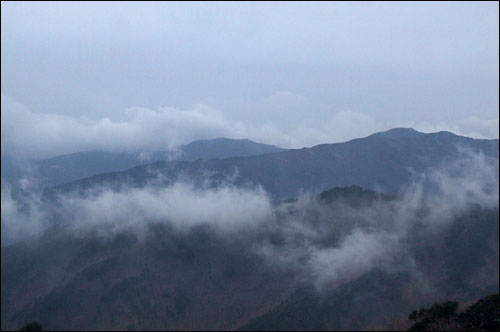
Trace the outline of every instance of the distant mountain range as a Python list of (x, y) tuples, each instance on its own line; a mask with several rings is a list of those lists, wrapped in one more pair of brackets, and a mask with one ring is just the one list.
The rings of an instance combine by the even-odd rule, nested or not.
[[(143, 186), (160, 177), (163, 181), (161, 185), (167, 185), (179, 180), (185, 180), (195, 183), (211, 183), (214, 187), (230, 178), (234, 184), (240, 185), (255, 184), (260, 185), (277, 200), (295, 197), (302, 192), (318, 193), (329, 188), (354, 185), (389, 193), (395, 193), (411, 183), (414, 175), (445, 165), (464, 156), (464, 151), (482, 154), (498, 164), (499, 150), (499, 139), (474, 139), (445, 132), (425, 134), (409, 128), (396, 128), (387, 131), (374, 134), (364, 138), (354, 139), (345, 143), (323, 144), (312, 147), (258, 155), (220, 159), (185, 161), (161, 161), (135, 167), (125, 171), (97, 175), (57, 187), (55, 191), (82, 190), (97, 185), (109, 185), (115, 188), (126, 185)], [(198, 146), (194, 151), (199, 151)]]
[(123, 153), (99, 151), (92, 151), (67, 154), (20, 165), (7, 156), (2, 156), (2, 180), (12, 185), (25, 176), (33, 177), (43, 185), (48, 186), (58, 185), (99, 174), (126, 170), (138, 165), (164, 160), (183, 160), (190, 161), (200, 159), (210, 159), (258, 155), (267, 153), (284, 151), (286, 150), (275, 146), (258, 143), (245, 139), (216, 138), (207, 140), (198, 140), (182, 146), (175, 150), (155, 151), (143, 151), (132, 153)]
[[(99, 174), (39, 191), (19, 190), (2, 199), (2, 233), (20, 237), (9, 242), (2, 239), (1, 262), (1, 328), (14, 330), (31, 321), (38, 321), (47, 330), (357, 330), (390, 322), (422, 306), (449, 299), (467, 301), (498, 292), (499, 203), (491, 200), (498, 195), (499, 139), (474, 139), (443, 132), (426, 134), (407, 128), (397, 128), (346, 142), (285, 151), (247, 141), (217, 140), (196, 142), (183, 148), (185, 160), (151, 162), (122, 171)], [(491, 181), (491, 188), (480, 188), (482, 195), (474, 196), (468, 183), (451, 189), (473, 199), (460, 200), (437, 194), (409, 197), (404, 190), (414, 179), (415, 174), (427, 174), (463, 160), (471, 152), (481, 165), (476, 171), (497, 169), (482, 173), (481, 187)], [(55, 170), (61, 165), (76, 172), (97, 171), (99, 167), (118, 167), (130, 161), (127, 156), (92, 153), (57, 157), (45, 166)], [(273, 200), (258, 191), (253, 195), (243, 195), (250, 185), (261, 185)], [(179, 181), (194, 184), (191, 192), (182, 186), (169, 186)], [(218, 187), (238, 191), (209, 190)], [(25, 222), (31, 228), (27, 231), (20, 226)], [(239, 153), (251, 153), (257, 155), (231, 156)], [(302, 191), (316, 195), (300, 197)]]

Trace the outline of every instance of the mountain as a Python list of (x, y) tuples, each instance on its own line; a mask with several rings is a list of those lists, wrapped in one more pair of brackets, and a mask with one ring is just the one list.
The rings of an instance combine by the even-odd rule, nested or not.
[(65, 183), (92, 176), (97, 174), (109, 172), (123, 171), (141, 164), (138, 154), (108, 152), (100, 151), (88, 151), (62, 155), (36, 162), (34, 167), (42, 181), (48, 185), (56, 185)]
[[(101, 174), (44, 190), (45, 195), (21, 190), (10, 196), (2, 195), (1, 310), (1, 329), (18, 329), (30, 321), (38, 321), (47, 330), (235, 330), (355, 330), (383, 324), (406, 315), (415, 308), (450, 299), (467, 301), (498, 292), (499, 227), (498, 194), (498, 140), (478, 140), (443, 132), (426, 134), (409, 129), (399, 128), (347, 142), (252, 156), (208, 160), (162, 161), (134, 167), (125, 171)], [(446, 189), (426, 192), (404, 190), (418, 175), (447, 169), (428, 183)], [(253, 190), (249, 183), (261, 185), (266, 191)], [(23, 223), (30, 225), (29, 232), (17, 226)], [(3, 235), (12, 235), (12, 241), (4, 241)], [(300, 196), (301, 191), (318, 194)]]
[(160, 177), (165, 185), (185, 178), (196, 184), (209, 182), (215, 186), (231, 178), (236, 185), (259, 184), (276, 199), (283, 199), (295, 197), (302, 192), (318, 193), (329, 188), (354, 185), (389, 193), (396, 193), (406, 186), (410, 185), (416, 175), (444, 166), (462, 158), (469, 152), (481, 154), (498, 167), (499, 139), (476, 139), (455, 135), (449, 132), (442, 132), (427, 134), (406, 128), (397, 128), (343, 143), (317, 145), (310, 148), (296, 149), (262, 155), (221, 159), (186, 161), (162, 161), (135, 167), (126, 171), (103, 174), (80, 180), (55, 189), (65, 191), (80, 190), (97, 185), (108, 185), (119, 187), (124, 185), (143, 186)]
[[(37, 161), (30, 165), (32, 175), (36, 175), (36, 179), (46, 186), (58, 185), (99, 174), (111, 172), (124, 171), (135, 166), (161, 160), (189, 160), (221, 158), (256, 155), (274, 152), (284, 151), (286, 150), (275, 146), (258, 143), (245, 139), (214, 138), (216, 139), (194, 141), (181, 147), (174, 151), (144, 151), (132, 153), (122, 153), (99, 151), (92, 151), (67, 154)], [(2, 180), (12, 184), (28, 174), (7, 156), (2, 156)]]
[(47, 330), (122, 330), (131, 329), (166, 330), (186, 330), (210, 328), (228, 330), (243, 324), (248, 316), (274, 305), (287, 294), (290, 283), (285, 276), (263, 267), (260, 261), (236, 241), (223, 241), (213, 232), (205, 228), (194, 229), (183, 236), (175, 233), (165, 225), (152, 225), (143, 241), (134, 234), (125, 232), (112, 237), (83, 237), (71, 235), (47, 236), (37, 241), (2, 248), (2, 330), (16, 328), (19, 323), (27, 320), (39, 320)]
[[(70, 227), (52, 227), (40, 237), (3, 247), (1, 253), (1, 330), (18, 328), (31, 321), (38, 321), (47, 330), (277, 330), (356, 330), (395, 319), (418, 307), (449, 298), (468, 300), (498, 292), (498, 207), (488, 208), (476, 205), (457, 213), (446, 227), (437, 228), (427, 224), (425, 215), (421, 213), (406, 217), (392, 211), (398, 211), (399, 199), (353, 186), (332, 189), (307, 202), (282, 202), (276, 205), (276, 217), (271, 217), (259, 227), (226, 235), (207, 224), (179, 230), (167, 221), (153, 222), (138, 230), (113, 231), (103, 234), (101, 229), (88, 233), (75, 231)], [(344, 237), (357, 232), (389, 232), (402, 223), (410, 223), (408, 235), (401, 237), (401, 249), (386, 252), (364, 270), (352, 271), (349, 265), (364, 260), (356, 254), (350, 259), (333, 261), (346, 266), (339, 273), (347, 273), (339, 279), (324, 266), (322, 271), (302, 269), (321, 252), (334, 256), (346, 246)], [(325, 273), (336, 280), (335, 284), (314, 285), (318, 273)], [(359, 211), (365, 211), (371, 218), (360, 218)], [(296, 261), (290, 260), (294, 250), (298, 256)], [(386, 205), (388, 216), (379, 209)], [(306, 255), (314, 247), (312, 258)]]
[(29, 173), (29, 168), (32, 166), (28, 163), (20, 162), (14, 159), (7, 154), (2, 153), (0, 159), (1, 178), (2, 184), (7, 183), (11, 184), (20, 180), (27, 174)]
[(435, 303), (428, 308), (421, 307), (398, 319), (379, 325), (367, 327), (373, 331), (401, 331), (403, 330), (416, 331), (500, 331), (499, 320), (499, 294), (496, 293), (477, 299), (465, 302), (456, 300), (439, 303)]
[[(359, 330), (381, 324), (406, 314), (416, 307), (451, 298), (456, 298), (465, 301), (490, 294), (498, 291), (498, 219), (499, 215), (498, 208), (486, 209), (477, 206), (457, 217), (447, 230), (437, 233), (418, 234), (411, 232), (408, 237), (408, 247), (403, 259), (410, 259), (415, 266), (409, 270), (386, 270), (375, 267), (358, 278), (354, 278), (337, 288), (324, 290), (320, 292), (311, 287), (297, 288), (287, 299), (265, 314), (252, 319), (238, 330), (256, 331), (327, 330)], [(479, 281), (482, 271), (487, 271), (489, 281)]]
[(233, 157), (239, 157), (259, 155), (270, 153), (285, 151), (286, 150), (272, 145), (257, 143), (247, 139), (238, 139), (216, 138), (209, 140), (200, 140), (194, 141), (181, 147), (181, 153), (178, 160), (190, 160), (203, 159), (207, 160), (214, 159), (223, 159)]

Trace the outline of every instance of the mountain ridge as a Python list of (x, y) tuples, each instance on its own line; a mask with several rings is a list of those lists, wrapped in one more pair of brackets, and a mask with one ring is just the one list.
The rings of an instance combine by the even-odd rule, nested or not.
[(127, 181), (133, 185), (142, 186), (159, 176), (164, 179), (164, 186), (184, 178), (197, 184), (206, 180), (206, 174), (213, 185), (219, 185), (226, 177), (232, 177), (236, 185), (252, 184), (261, 185), (273, 196), (279, 199), (295, 198), (301, 191), (317, 193), (328, 188), (353, 185), (358, 185), (368, 189), (375, 189), (390, 193), (397, 192), (402, 187), (411, 183), (413, 174), (425, 171), (433, 167), (440, 167), (444, 164), (462, 158), (466, 153), (462, 150), (469, 150), (473, 153), (480, 153), (489, 158), (498, 159), (499, 139), (476, 139), (455, 135), (449, 135), (444, 132), (426, 134), (406, 129), (402, 132), (412, 135), (401, 135), (402, 130), (398, 130), (378, 133), (341, 143), (321, 144), (309, 148), (295, 149), (255, 156), (233, 157), (222, 159), (183, 161), (160, 161), (135, 167), (122, 172), (115, 172), (84, 179), (52, 188), (67, 190), (90, 187), (100, 182), (104, 185), (118, 182), (122, 185)]
[[(13, 329), (35, 319), (48, 329), (179, 330), (209, 329), (244, 330), (356, 330), (390, 321), (420, 306), (450, 297), (472, 299), (498, 290), (498, 282), (476, 283), (474, 279), (493, 260), (497, 269), (487, 274), (495, 281), (498, 277), (498, 235), (498, 207), (492, 209), (477, 206), (456, 216), (446, 230), (409, 231), (407, 241), (407, 251), (396, 252), (402, 259), (402, 271), (391, 271), (377, 265), (372, 269), (343, 281), (337, 286), (319, 291), (306, 279), (295, 279), (290, 271), (275, 266), (275, 261), (266, 261), (252, 250), (251, 243), (269, 244), (278, 250), (287, 244), (283, 226), (294, 224), (300, 204), (283, 202), (284, 207), (295, 205), (295, 209), (279, 209), (278, 227), (264, 232), (242, 232), (226, 238), (209, 227), (194, 227), (186, 232), (176, 232), (166, 221), (149, 225), (143, 239), (135, 232), (126, 231), (100, 236), (49, 231), (40, 239), (2, 247), (2, 329)], [(342, 246), (338, 234), (348, 234), (359, 227), (373, 227), (355, 218), (343, 224), (341, 216), (348, 217), (339, 206), (351, 206), (356, 210), (373, 207), (373, 202), (397, 203), (398, 197), (386, 197), (373, 191), (353, 186), (331, 189), (320, 194), (304, 208), (304, 225), (317, 225), (324, 236), (317, 240), (319, 245), (341, 250)], [(414, 258), (418, 272), (426, 274), (438, 291), (430, 292), (418, 282), (423, 276), (414, 272), (415, 266), (408, 270), (404, 269), (408, 251)], [(459, 266), (455, 263), (465, 255), (465, 261)], [(380, 215), (378, 222), (391, 222)], [(445, 241), (436, 244), (435, 236)], [(437, 275), (429, 274), (427, 270), (438, 271)], [(27, 296), (18, 296), (23, 291)]]
[[(58, 185), (104, 173), (125, 171), (135, 166), (161, 160), (190, 160), (220, 158), (225, 158), (233, 156), (241, 156), (254, 155), (287, 150), (276, 146), (259, 143), (246, 139), (233, 139), (218, 137), (220, 138), (193, 141), (174, 150), (127, 152), (113, 152), (97, 150), (78, 152), (60, 155), (30, 163), (24, 163), (23, 168), (30, 170), (30, 177), (48, 186)], [(5, 181), (11, 185), (27, 174), (7, 157), (2, 155), (2, 165), (6, 172), (1, 182)]]

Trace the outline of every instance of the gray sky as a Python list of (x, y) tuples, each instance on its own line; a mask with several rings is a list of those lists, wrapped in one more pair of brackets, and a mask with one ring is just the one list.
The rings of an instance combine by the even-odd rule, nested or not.
[(421, 3), (183, 3), (55, 3), (1, 2), (1, 79), (2, 153), (10, 153), (19, 157), (39, 158), (85, 150), (104, 149), (114, 151), (171, 147), (196, 139), (220, 136), (243, 138), (290, 148), (343, 141), (398, 126), (413, 127), (424, 132), (447, 130), (472, 137), (498, 138), (499, 78), (499, 2)]

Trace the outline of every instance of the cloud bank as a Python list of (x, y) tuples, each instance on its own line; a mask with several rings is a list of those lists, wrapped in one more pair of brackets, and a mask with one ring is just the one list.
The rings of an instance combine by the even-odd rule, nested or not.
[(102, 118), (98, 120), (93, 120), (52, 113), (33, 113), (22, 105), (2, 95), (2, 153), (9, 153), (26, 158), (41, 158), (59, 154), (90, 150), (121, 151), (135, 151), (143, 149), (163, 149), (172, 148), (196, 139), (223, 136), (235, 136), (236, 129), (218, 112), (204, 105), (197, 105), (191, 110), (184, 110), (173, 108), (161, 108), (154, 110), (139, 107), (127, 109), (127, 119), (118, 121), (107, 118)]
[[(143, 107), (134, 107), (126, 109), (124, 118), (120, 119), (103, 118), (95, 119), (52, 113), (42, 113), (32, 112), (23, 105), (6, 96), (1, 96), (1, 116), (2, 120), (1, 147), (2, 154), (8, 154), (18, 159), (40, 159), (67, 153), (96, 150), (123, 152), (149, 151), (171, 149), (198, 139), (208, 139), (217, 137), (246, 138), (259, 142), (278, 145), (287, 148), (298, 148), (324, 143), (334, 143), (365, 136), (395, 127), (413, 127), (424, 132), (446, 130), (470, 136), (491, 137), (498, 132), (498, 119), (485, 120), (474, 117), (463, 119), (463, 126), (449, 127), (424, 123), (390, 122), (378, 121), (366, 114), (352, 111), (330, 112), (327, 118), (309, 117), (309, 109), (314, 106), (306, 97), (283, 90), (277, 92), (265, 100), (264, 110), (256, 111), (255, 115), (258, 120), (230, 118), (223, 113), (207, 105), (199, 104), (187, 109), (172, 107), (161, 107), (154, 109)], [(300, 122), (287, 120), (301, 118)], [(263, 111), (271, 108), (273, 113)]]

